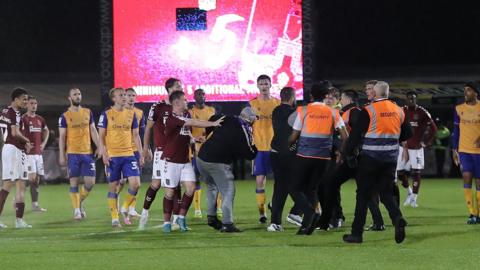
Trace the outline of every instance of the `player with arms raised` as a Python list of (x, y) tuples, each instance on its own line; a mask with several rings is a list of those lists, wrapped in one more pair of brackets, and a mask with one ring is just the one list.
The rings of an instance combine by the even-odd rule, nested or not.
[[(146, 192), (142, 211), (139, 223), (139, 229), (144, 229), (147, 223), (149, 215), (149, 210), (161, 185), (161, 176), (164, 170), (163, 165), (164, 163), (161, 158), (166, 141), (165, 132), (165, 119), (171, 114), (172, 108), (168, 99), (166, 100), (160, 101), (152, 105), (149, 112), (144, 137), (144, 157), (148, 160), (152, 160), (152, 152), (150, 148), (151, 134), (153, 129), (153, 139), (154, 149), (152, 175), (152, 180)], [(181, 80), (174, 78), (170, 78), (165, 81), (165, 86), (168, 96), (177, 91), (183, 91)], [(174, 204), (178, 204), (178, 200), (180, 197), (180, 191), (176, 190), (174, 197)]]
[(171, 215), (173, 208), (173, 197), (176, 187), (182, 182), (186, 189), (183, 195), (180, 207), (179, 216), (176, 222), (179, 226), (181, 231), (187, 231), (186, 218), (185, 218), (193, 199), (196, 179), (192, 164), (189, 159), (189, 149), (192, 139), (190, 127), (194, 126), (204, 128), (218, 126), (223, 121), (223, 117), (214, 122), (191, 119), (187, 111), (187, 103), (184, 92), (176, 91), (170, 95), (169, 100), (172, 105), (172, 112), (165, 120), (165, 131), (166, 143), (162, 155), (162, 160), (164, 160), (164, 173), (161, 178), (162, 185), (165, 189), (165, 193), (163, 202), (164, 220), (163, 231), (167, 233), (171, 231)]

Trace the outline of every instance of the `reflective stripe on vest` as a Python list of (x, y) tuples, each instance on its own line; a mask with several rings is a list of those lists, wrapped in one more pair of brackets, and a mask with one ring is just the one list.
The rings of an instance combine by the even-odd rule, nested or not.
[(370, 117), (370, 124), (367, 132), (365, 136), (362, 148), (362, 153), (385, 161), (396, 161), (398, 154), (400, 131), (401, 133), (401, 126), (404, 120), (404, 112), (399, 106), (388, 100), (383, 100), (381, 101), (374, 102), (365, 107)]
[(300, 132), (300, 137), (298, 145), (298, 155), (307, 157), (324, 158), (329, 158), (332, 145), (333, 130), (334, 124), (337, 120), (336, 111), (326, 105), (313, 103), (303, 107), (297, 108), (297, 114), (302, 123), (302, 128)]

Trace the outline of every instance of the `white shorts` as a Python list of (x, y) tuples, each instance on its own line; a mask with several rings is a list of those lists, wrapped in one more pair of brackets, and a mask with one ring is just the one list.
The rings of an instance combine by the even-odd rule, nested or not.
[(160, 180), (162, 179), (162, 175), (164, 171), (164, 165), (165, 161), (161, 159), (163, 152), (163, 151), (156, 150), (154, 153), (153, 163), (152, 170), (152, 179), (156, 180)]
[(162, 187), (171, 188), (175, 188), (182, 182), (196, 182), (196, 178), (195, 173), (193, 167), (191, 163), (184, 163), (186, 164), (167, 162), (169, 161), (164, 161), (164, 169), (162, 177)]
[(2, 150), (2, 180), (9, 180), (14, 181), (19, 179), (22, 180), (28, 180), (27, 165), (27, 158), (25, 153), (13, 145), (9, 144), (5, 144)]
[(27, 170), (28, 174), (30, 174), (35, 173), (35, 174), (43, 176), (44, 174), (44, 164), (42, 155), (27, 155)]
[(405, 170), (406, 171), (410, 171), (411, 169), (415, 169), (419, 170), (424, 169), (424, 163), (425, 165), (424, 156), (424, 150), (423, 148), (417, 149), (408, 149), (409, 159), (406, 163), (402, 158), (403, 153), (404, 149), (403, 147), (399, 147), (399, 154), (397, 164), (397, 171)]

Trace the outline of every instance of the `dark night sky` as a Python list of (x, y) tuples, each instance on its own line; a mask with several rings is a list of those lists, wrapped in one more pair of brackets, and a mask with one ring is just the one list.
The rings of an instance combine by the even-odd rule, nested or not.
[[(450, 65), (465, 65), (480, 64), (480, 13), (474, 6), (474, 1), (407, 1), (387, 0), (381, 1), (315, 0), (318, 9), (315, 35), (317, 43), (315, 49), (317, 70), (325, 72), (331, 69), (341, 70), (353, 68), (417, 66), (430, 65), (440, 67)], [(71, 72), (99, 72), (98, 62), (99, 54), (98, 30), (99, 20), (99, 5), (97, 0), (1, 0), (0, 4), (0, 73)]]
[(16, 73), (35, 72), (98, 72), (99, 46), (98, 36), (99, 14), (99, 6), (98, 1), (92, 0), (1, 0), (0, 4), (0, 23), (1, 27), (0, 34), (0, 72)]
[(418, 67), (427, 66), (439, 68), (443, 66), (480, 64), (480, 13), (474, 1), (408, 1), (404, 0), (372, 1), (358, 1), (337, 0), (333, 1), (316, 1), (318, 10), (316, 24), (316, 49), (317, 69), (326, 74), (331, 70), (346, 70), (354, 68), (373, 68), (378, 70), (387, 67)]

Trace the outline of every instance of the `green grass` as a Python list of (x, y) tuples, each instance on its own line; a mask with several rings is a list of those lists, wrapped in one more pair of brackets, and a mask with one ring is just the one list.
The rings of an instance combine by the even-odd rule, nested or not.
[[(88, 199), (87, 206), (87, 219), (81, 222), (73, 221), (67, 185), (41, 186), (41, 205), (49, 210), (45, 213), (32, 213), (28, 204), (25, 218), (35, 228), (22, 230), (13, 229), (14, 212), (9, 202), (1, 219), (11, 227), (0, 231), (0, 269), (154, 269), (350, 269), (474, 269), (480, 251), (479, 244), (480, 225), (465, 225), (467, 213), (460, 180), (425, 180), (422, 185), (418, 209), (401, 208), (409, 223), (406, 241), (400, 245), (394, 243), (393, 229), (390, 225), (385, 232), (365, 232), (362, 245), (348, 245), (343, 243), (341, 237), (350, 227), (328, 232), (317, 232), (310, 236), (295, 236), (296, 227), (287, 224), (284, 233), (267, 233), (266, 226), (258, 224), (253, 181), (237, 181), (237, 195), (235, 205), (236, 224), (245, 232), (238, 234), (221, 234), (203, 224), (207, 221), (189, 219), (190, 232), (182, 233), (175, 231), (168, 235), (163, 234), (159, 228), (153, 228), (143, 231), (135, 231), (136, 227), (124, 227), (120, 230), (112, 230), (106, 200), (106, 185), (97, 185)], [(343, 205), (348, 227), (353, 218), (355, 184), (351, 181), (344, 185), (342, 192)], [(150, 225), (155, 226), (161, 224), (161, 194), (152, 207)], [(144, 184), (138, 200), (143, 202)], [(271, 196), (272, 187), (270, 182), (266, 193)], [(387, 216), (384, 211), (384, 218), (389, 225)], [(286, 210), (292, 205), (289, 200)], [(405, 195), (402, 189), (402, 200)]]

